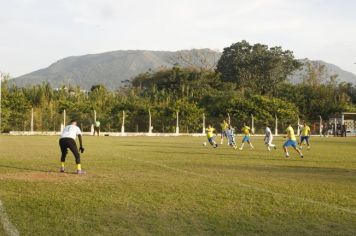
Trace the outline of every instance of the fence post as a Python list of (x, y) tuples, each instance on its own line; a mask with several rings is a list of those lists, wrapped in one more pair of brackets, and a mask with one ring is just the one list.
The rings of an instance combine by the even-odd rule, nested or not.
[(149, 110), (149, 129), (148, 133), (150, 133), (151, 135), (152, 131), (152, 118), (150, 108)]
[(230, 126), (231, 122), (231, 118), (229, 112), (228, 114), (228, 123)]
[(205, 131), (206, 133), (205, 128), (205, 113), (203, 113), (203, 125), (202, 134), (206, 135), (204, 134), (206, 134)]
[(91, 124), (91, 132), (94, 136), (94, 125), (96, 122), (96, 110), (93, 111), (94, 115), (94, 124)]
[(65, 127), (66, 124), (66, 111), (64, 108), (63, 115), (63, 123)]
[(31, 112), (31, 134), (33, 134), (34, 130), (34, 110), (32, 107)]
[(322, 136), (323, 126), (322, 122), (323, 122), (322, 118), (323, 117), (319, 116), (320, 119), (319, 124), (319, 130), (320, 138)]
[(278, 134), (278, 119), (276, 115), (275, 117), (275, 136), (279, 135)]
[(252, 113), (251, 116), (251, 130), (253, 135), (255, 133), (254, 122), (254, 117)]
[(122, 120), (121, 133), (124, 134), (125, 132), (125, 111), (122, 112), (123, 115)]
[(176, 121), (176, 134), (179, 134), (179, 113), (180, 112), (176, 111), (176, 118), (177, 116)]
[(298, 115), (297, 124), (298, 122), (297, 129), (297, 134), (299, 137), (300, 133), (300, 119)]
[(63, 113), (63, 124), (61, 126), (61, 133), (63, 131), (66, 124), (66, 111), (64, 108)]

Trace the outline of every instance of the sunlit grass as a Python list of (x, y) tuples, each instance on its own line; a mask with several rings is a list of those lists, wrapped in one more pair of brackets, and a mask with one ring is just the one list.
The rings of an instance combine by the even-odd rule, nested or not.
[(301, 159), (291, 150), (291, 159), (285, 159), (281, 148), (283, 138), (276, 139), (279, 150), (268, 152), (264, 146), (261, 138), (252, 138), (256, 149), (239, 151), (223, 145), (216, 149), (202, 146), (204, 138), (178, 137), (84, 137), (85, 152), (82, 158), (82, 167), (88, 171), (84, 176), (73, 175), (75, 168), (73, 155), (69, 154), (66, 166), (67, 174), (58, 173), (59, 165), (59, 150), (57, 137), (20, 137), (0, 136), (0, 198), (4, 204), (10, 219), (23, 235), (198, 235), (356, 235), (356, 138), (312, 138), (312, 150), (305, 151), (305, 158)]

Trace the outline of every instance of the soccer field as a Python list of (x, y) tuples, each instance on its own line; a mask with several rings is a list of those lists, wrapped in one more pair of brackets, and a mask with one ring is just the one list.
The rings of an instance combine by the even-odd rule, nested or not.
[(75, 167), (73, 154), (68, 155), (66, 167), (67, 173), (59, 173), (59, 150), (57, 137), (24, 137), (0, 136), (0, 198), (4, 208), (0, 213), (1, 220), (4, 227), (0, 228), (0, 235), (5, 235), (9, 228), (4, 222), (7, 218), (21, 235), (356, 235), (356, 138), (311, 138), (312, 149), (308, 151), (304, 150), (304, 159), (300, 159), (294, 151), (290, 150), (291, 158), (286, 160), (281, 147), (283, 138), (275, 138), (279, 150), (268, 152), (263, 144), (262, 138), (252, 137), (256, 150), (234, 150), (224, 145), (216, 149), (202, 145), (206, 138), (180, 137), (83, 137), (85, 152), (82, 156), (82, 167), (87, 171), (87, 175), (74, 175)]

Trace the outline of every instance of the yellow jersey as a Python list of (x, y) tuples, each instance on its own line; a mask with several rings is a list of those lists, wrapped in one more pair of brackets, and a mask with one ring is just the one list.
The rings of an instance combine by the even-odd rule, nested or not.
[(211, 127), (213, 128), (206, 128), (207, 136), (208, 138), (212, 138), (214, 134), (215, 128)]
[(294, 130), (290, 125), (286, 130), (287, 135), (289, 140), (296, 141), (295, 132), (294, 134)]
[(247, 136), (251, 135), (250, 134), (250, 127), (249, 126), (245, 126), (241, 129), (243, 134)]
[(310, 132), (311, 131), (309, 126), (305, 125), (307, 126), (303, 126), (301, 133), (301, 136), (309, 136)]
[(227, 130), (229, 125), (228, 124), (225, 120), (223, 123), (222, 121), (221, 125), (220, 123), (222, 131)]

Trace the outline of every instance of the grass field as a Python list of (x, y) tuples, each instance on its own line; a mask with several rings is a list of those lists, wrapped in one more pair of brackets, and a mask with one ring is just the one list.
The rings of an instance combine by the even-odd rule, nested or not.
[[(291, 150), (291, 159), (285, 159), (281, 148), (275, 151), (267, 152), (261, 138), (253, 138), (255, 150), (236, 151), (224, 145), (216, 149), (202, 146), (204, 138), (180, 137), (84, 137), (85, 152), (82, 158), (82, 168), (87, 170), (87, 174), (82, 176), (74, 175), (75, 168), (73, 155), (69, 154), (66, 166), (68, 173), (58, 173), (59, 165), (59, 151), (57, 137), (22, 137), (0, 136), (0, 199), (3, 203), (9, 219), (22, 235), (356, 235), (356, 138), (312, 138), (312, 150), (305, 151), (305, 158), (301, 159)], [(278, 137), (275, 142), (281, 147), (283, 139)], [(0, 235), (6, 235), (4, 229), (0, 227)]]

